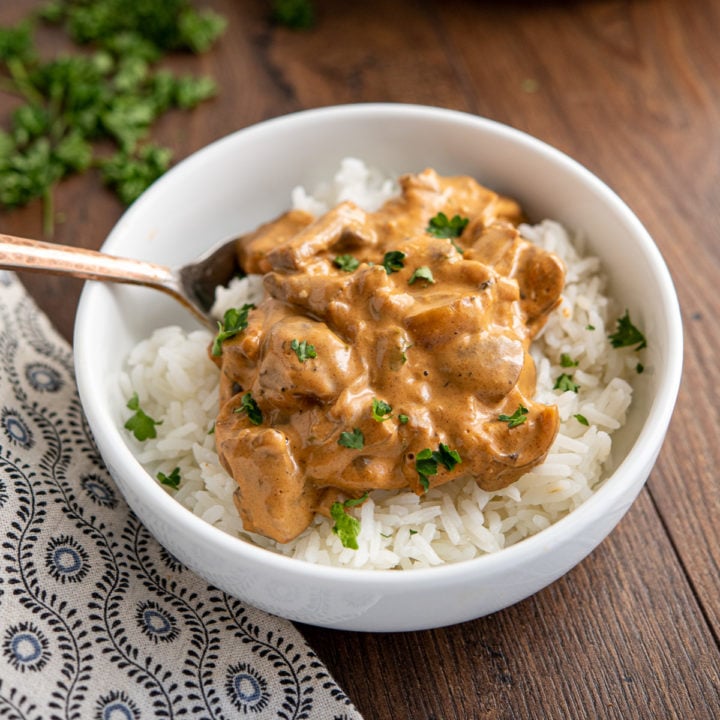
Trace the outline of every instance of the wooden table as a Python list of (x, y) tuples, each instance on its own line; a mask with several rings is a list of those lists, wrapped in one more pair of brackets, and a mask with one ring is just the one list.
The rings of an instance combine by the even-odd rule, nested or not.
[[(303, 108), (360, 101), (400, 101), (452, 107), (492, 118), (529, 132), (571, 154), (614, 188), (638, 214), (660, 247), (678, 287), (686, 331), (685, 374), (676, 411), (664, 449), (644, 491), (611, 537), (567, 576), (530, 599), (487, 618), (436, 631), (375, 635), (300, 628), (368, 720), (479, 718), (720, 718), (720, 475), (720, 362), (720, 90), (720, 4), (714, 0), (652, 0), (498, 3), (455, 0), (334, 2), (316, 0), (317, 22), (312, 30), (296, 31), (272, 26), (264, 0), (207, 0), (230, 20), (228, 31), (216, 49), (200, 59), (177, 59), (176, 67), (213, 74), (222, 87), (219, 97), (190, 114), (175, 114), (162, 121), (154, 137), (174, 148), (177, 160), (226, 133), (264, 119)], [(65, 217), (54, 236), (57, 242), (97, 248), (122, 210), (92, 172), (66, 182), (57, 194), (57, 207)], [(70, 339), (79, 281), (25, 275), (27, 287), (64, 335)], [(41, 234), (41, 212), (35, 204), (0, 218), (4, 232), (34, 237)], [(36, 3), (28, 0), (0, 4), (0, 23), (11, 23)]]

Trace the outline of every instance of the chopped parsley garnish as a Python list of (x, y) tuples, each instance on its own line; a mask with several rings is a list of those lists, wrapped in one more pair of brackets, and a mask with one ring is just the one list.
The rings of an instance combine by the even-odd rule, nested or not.
[(579, 365), (579, 361), (572, 359), (568, 354), (564, 353), (561, 355), (560, 364), (561, 366), (566, 368), (575, 367)]
[(581, 424), (589, 427), (589, 423), (587, 419), (584, 415), (578, 413), (574, 415), (574, 418)]
[(585, 329), (589, 331), (593, 331), (596, 329), (594, 325), (590, 324), (588, 324)]
[(439, 465), (443, 465), (448, 470), (452, 470), (457, 464), (462, 462), (459, 453), (455, 450), (450, 450), (447, 445), (440, 443), (437, 451), (433, 451), (428, 448), (423, 449), (416, 455), (415, 466), (419, 476), (419, 480), (421, 485), (426, 492), (429, 488), (429, 478), (437, 474)]
[(225, 20), (212, 11), (196, 10), (189, 0), (153, 2), (134, 0), (53, 0), (40, 8), (39, 17), (66, 33), (78, 45), (93, 45), (91, 52), (72, 51), (45, 60), (33, 36), (34, 17), (12, 27), (0, 28), (0, 86), (19, 100), (15, 111), (10, 118), (8, 131), (0, 131), (0, 208), (8, 209), (24, 205), (36, 198), (44, 199), (44, 232), (52, 234), (55, 213), (53, 205), (54, 188), (66, 177), (99, 167), (100, 175), (126, 205), (134, 200), (169, 167), (172, 151), (147, 142), (153, 126), (171, 108), (190, 109), (215, 94), (217, 87), (210, 77), (179, 76), (158, 66), (164, 55), (177, 50), (201, 52), (209, 49), (225, 28)]
[(464, 218), (456, 214), (450, 220), (444, 212), (440, 212), (430, 219), (427, 227), (426, 232), (431, 235), (438, 238), (452, 239), (460, 237), (465, 228), (468, 224), (470, 218)]
[(434, 283), (435, 281), (432, 272), (430, 268), (426, 266), (421, 266), (414, 271), (409, 280), (409, 284), (413, 284), (417, 280), (423, 280), (429, 283)]
[(514, 428), (524, 423), (527, 419), (528, 409), (521, 404), (520, 404), (513, 414), (511, 415), (502, 414), (497, 417), (499, 421), (507, 423), (509, 428)]
[(180, 467), (175, 467), (168, 476), (162, 472), (157, 472), (157, 478), (160, 483), (174, 489), (178, 489), (181, 481), (180, 471)]
[(246, 392), (241, 399), (241, 405), (233, 410), (234, 413), (246, 413), (250, 421), (253, 425), (260, 425), (263, 421), (263, 415), (257, 403), (252, 396), (250, 392)]
[(213, 421), (211, 426), (207, 433), (209, 435), (215, 435), (216, 425), (215, 421)]
[(554, 389), (558, 389), (564, 392), (567, 391), (571, 391), (577, 393), (580, 386), (574, 382), (573, 377), (565, 373), (561, 373), (556, 380), (554, 385)]
[(642, 374), (644, 371), (644, 366), (642, 363), (638, 362), (635, 369), (638, 374)]
[(136, 439), (140, 441), (155, 438), (157, 434), (155, 427), (163, 423), (160, 421), (156, 421), (145, 413), (140, 407), (139, 402), (138, 394), (135, 392), (127, 403), (127, 408), (136, 412), (126, 422), (124, 427), (133, 433)]
[(230, 308), (225, 313), (222, 322), (218, 322), (218, 333), (214, 340), (212, 348), (212, 355), (216, 357), (222, 355), (222, 343), (226, 340), (235, 336), (247, 327), (248, 323), (248, 312), (255, 307), (254, 304), (245, 304), (240, 308)]
[(362, 432), (359, 428), (354, 428), (352, 432), (345, 431), (341, 432), (338, 440), (338, 444), (344, 447), (352, 449), (362, 449), (364, 446), (364, 436)]
[(306, 360), (317, 357), (317, 354), (314, 345), (311, 344), (304, 340), (299, 342), (297, 339), (293, 339), (291, 343), (291, 348), (297, 356), (300, 362), (304, 363)]
[(627, 347), (635, 345), (635, 350), (644, 349), (647, 345), (646, 339), (642, 332), (631, 322), (628, 309), (626, 309), (624, 316), (618, 319), (616, 331), (608, 336), (614, 348)]
[(311, 0), (273, 0), (272, 5), (272, 20), (277, 24), (295, 30), (301, 30), (311, 28), (315, 22), (315, 15), (314, 6)]
[(365, 493), (362, 497), (355, 499), (350, 499), (343, 502), (335, 502), (331, 505), (330, 512), (331, 516), (335, 522), (332, 529), (333, 533), (337, 535), (342, 543), (343, 547), (358, 550), (357, 537), (360, 531), (360, 522), (352, 516), (347, 514), (347, 509), (361, 504), (366, 501), (369, 493)]
[(334, 257), (333, 264), (340, 269), (346, 272), (353, 272), (359, 267), (360, 263), (358, 259), (348, 253)]
[(378, 422), (383, 422), (391, 417), (392, 411), (392, 407), (387, 403), (374, 397), (372, 400), (372, 418)]
[(404, 414), (399, 414), (398, 417), (398, 421), (402, 424), (406, 424), (410, 421), (408, 415)]
[(406, 256), (402, 251), (390, 251), (385, 253), (382, 264), (388, 275), (392, 273), (397, 272), (405, 266), (403, 261)]

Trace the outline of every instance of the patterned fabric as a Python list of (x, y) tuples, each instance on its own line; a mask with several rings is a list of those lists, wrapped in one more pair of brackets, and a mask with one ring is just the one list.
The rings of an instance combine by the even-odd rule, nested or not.
[(0, 716), (20, 720), (138, 720), (142, 718), (202, 718), (361, 719), (359, 714), (291, 623), (252, 608), (208, 585), (185, 568), (150, 536), (119, 495), (93, 444), (75, 389), (70, 349), (39, 312), (14, 275), (0, 272), (0, 631)]

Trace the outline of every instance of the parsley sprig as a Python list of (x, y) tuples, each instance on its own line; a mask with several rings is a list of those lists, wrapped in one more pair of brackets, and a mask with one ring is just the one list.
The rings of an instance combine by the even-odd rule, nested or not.
[(241, 398), (241, 404), (232, 411), (235, 413), (246, 413), (250, 421), (254, 425), (258, 425), (262, 424), (263, 420), (262, 412), (257, 403), (250, 392), (245, 392)]
[(404, 266), (405, 253), (401, 251), (389, 251), (384, 254), (384, 256), (382, 264), (388, 275), (401, 270)]
[(524, 423), (527, 419), (528, 409), (521, 404), (515, 410), (512, 415), (500, 414), (497, 419), (502, 422), (506, 422), (508, 424), (508, 428), (514, 428)]
[(317, 354), (315, 346), (305, 340), (299, 341), (296, 339), (292, 339), (290, 347), (295, 353), (299, 361), (303, 363), (310, 359), (316, 358)]
[(125, 429), (130, 430), (138, 441), (143, 441), (157, 437), (156, 426), (162, 424), (162, 421), (158, 421), (149, 416), (145, 412), (140, 406), (138, 395), (136, 391), (127, 402), (127, 408), (135, 412), (124, 424)]
[(157, 473), (157, 478), (160, 483), (173, 489), (178, 489), (181, 482), (180, 467), (175, 467), (168, 476), (161, 471)]
[(647, 342), (644, 335), (632, 322), (630, 318), (629, 312), (626, 308), (625, 314), (617, 320), (617, 324), (616, 331), (608, 336), (614, 348), (636, 346), (634, 350), (641, 350), (647, 346)]
[(468, 224), (470, 218), (454, 215), (450, 220), (445, 213), (439, 212), (429, 220), (426, 232), (434, 237), (448, 239), (460, 254), (464, 253), (463, 248), (454, 241), (459, 238)]
[(457, 464), (462, 462), (460, 455), (456, 450), (451, 450), (446, 444), (440, 443), (437, 451), (426, 448), (417, 453), (415, 460), (415, 466), (419, 476), (419, 480), (421, 485), (426, 492), (429, 488), (430, 477), (438, 474), (440, 464), (449, 471), (453, 469)]
[(222, 345), (224, 341), (233, 337), (246, 328), (248, 324), (248, 312), (256, 306), (252, 303), (245, 304), (240, 308), (230, 308), (224, 313), (223, 322), (218, 321), (218, 332), (213, 342), (211, 353), (218, 358), (222, 353)]
[(371, 405), (371, 413), (374, 420), (378, 422), (383, 422), (391, 417), (392, 413), (392, 407), (386, 402), (373, 397)]
[(332, 530), (339, 538), (344, 547), (357, 550), (358, 548), (357, 538), (359, 534), (361, 525), (357, 519), (346, 512), (348, 509), (364, 503), (368, 497), (368, 492), (361, 497), (356, 499), (350, 499), (343, 502), (335, 502), (331, 505), (330, 512), (331, 516), (335, 522), (333, 526)]
[(346, 431), (341, 432), (338, 439), (338, 444), (344, 447), (352, 449), (362, 449), (364, 446), (364, 435), (359, 428), (354, 428), (352, 432)]

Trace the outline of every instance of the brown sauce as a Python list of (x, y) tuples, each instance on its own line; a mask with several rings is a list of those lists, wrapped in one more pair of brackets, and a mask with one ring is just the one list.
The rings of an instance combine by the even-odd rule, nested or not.
[[(430, 170), (401, 178), (401, 194), (371, 214), (346, 201), (317, 219), (301, 211), (292, 211), (238, 240), (239, 261), (247, 273), (263, 273), (266, 299), (249, 313), (247, 329), (223, 343), (221, 357), (221, 407), (215, 429), (220, 460), (238, 484), (235, 499), (246, 529), (287, 543), (340, 496), (359, 497), (371, 489), (411, 489), (420, 494), (459, 476), (472, 477), (486, 491), (507, 486), (544, 459), (560, 424), (556, 407), (534, 403), (535, 368), (527, 349), (561, 295), (565, 273), (560, 260), (521, 238), (516, 227), (522, 216), (519, 206), (466, 177), (441, 177)], [(440, 462), (435, 475), (418, 473), (418, 453), (443, 447), (457, 453), (461, 461), (449, 470)], [(440, 213), (469, 219), (459, 238), (436, 238), (426, 231), (430, 219)], [(251, 396), (263, 419), (256, 425), (242, 406)], [(383, 261), (390, 252), (404, 253), (401, 264), (386, 270)], [(351, 271), (343, 270), (335, 259), (348, 254), (360, 263)], [(316, 354), (303, 361), (293, 347), (306, 342)], [(344, 433), (362, 437), (362, 448), (342, 445)], [(388, 404), (393, 410), (373, 416), (373, 401)], [(523, 420), (517, 425), (502, 419), (521, 413)]]

